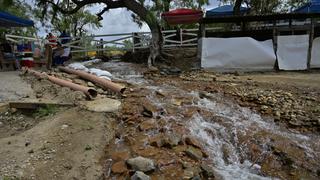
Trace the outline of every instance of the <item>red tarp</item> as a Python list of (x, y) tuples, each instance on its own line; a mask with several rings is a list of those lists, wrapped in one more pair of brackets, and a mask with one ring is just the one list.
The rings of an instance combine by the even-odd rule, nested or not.
[(203, 12), (199, 10), (185, 9), (176, 9), (162, 14), (162, 18), (166, 20), (168, 23), (173, 25), (176, 24), (190, 24), (199, 22), (199, 21), (203, 16)]

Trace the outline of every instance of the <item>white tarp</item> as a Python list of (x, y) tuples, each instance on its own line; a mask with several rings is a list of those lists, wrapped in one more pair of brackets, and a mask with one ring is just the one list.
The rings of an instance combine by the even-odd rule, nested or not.
[(201, 56), (201, 64), (202, 68), (209, 68), (223, 70), (243, 70), (247, 71), (258, 70), (273, 70), (276, 59), (276, 56), (274, 51), (273, 46), (272, 40), (269, 40), (261, 42), (249, 37), (240, 37), (238, 38), (204, 38), (200, 41), (202, 49)]
[(315, 39), (314, 39), (312, 47), (312, 51), (311, 60), (310, 64), (311, 68), (320, 68), (320, 37), (319, 37)]
[(278, 59), (279, 69), (284, 70), (303, 70), (307, 69), (307, 59), (308, 55), (309, 39), (309, 35), (291, 35), (289, 36), (278, 36), (278, 40), (277, 55)]

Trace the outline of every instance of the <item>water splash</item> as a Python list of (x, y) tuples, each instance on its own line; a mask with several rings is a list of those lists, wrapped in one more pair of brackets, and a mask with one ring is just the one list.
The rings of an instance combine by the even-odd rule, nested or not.
[[(213, 164), (217, 173), (224, 179), (241, 179), (245, 180), (250, 179), (276, 179), (271, 177), (264, 177), (260, 172), (261, 167), (254, 162), (250, 162), (246, 156), (248, 149), (246, 142), (240, 142), (240, 136), (247, 136), (254, 140), (254, 134), (261, 132), (267, 132), (260, 145), (263, 151), (261, 155), (266, 154), (270, 152), (269, 145), (271, 140), (271, 136), (275, 136), (287, 138), (292, 143), (304, 150), (309, 158), (317, 157), (320, 155), (313, 150), (319, 148), (319, 136), (310, 136), (292, 132), (275, 124), (271, 119), (264, 119), (257, 113), (247, 108), (242, 107), (218, 93), (214, 94), (208, 94), (204, 98), (197, 92), (189, 92), (167, 84), (160, 86), (155, 85), (152, 81), (143, 79), (143, 75), (134, 69), (130, 63), (114, 63), (104, 63), (103, 67), (111, 72), (116, 77), (138, 85), (142, 85), (151, 92), (146, 96), (150, 101), (160, 109), (166, 109), (168, 104), (172, 104), (175, 98), (183, 97), (189, 99), (193, 103), (189, 104), (183, 104), (177, 108), (182, 111), (186, 109), (195, 107), (211, 113), (211, 117), (200, 112), (195, 112), (190, 119), (186, 119), (179, 113), (173, 115), (165, 113), (156, 113), (167, 122), (167, 128), (170, 128), (170, 121), (174, 121), (187, 122), (186, 126), (190, 131), (192, 135), (200, 139), (205, 143), (205, 147)], [(169, 95), (164, 98), (160, 98), (156, 95), (156, 91), (164, 91)]]

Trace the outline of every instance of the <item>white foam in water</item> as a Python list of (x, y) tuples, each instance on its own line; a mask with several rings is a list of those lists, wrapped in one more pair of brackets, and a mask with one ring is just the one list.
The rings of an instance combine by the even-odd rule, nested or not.
[[(287, 137), (291, 142), (304, 149), (308, 156), (312, 158), (316, 154), (313, 150), (313, 145), (318, 142), (319, 136), (311, 137), (291, 132), (286, 129), (283, 129), (271, 121), (264, 120), (260, 115), (249, 109), (241, 107), (233, 102), (227, 100), (223, 95), (217, 94), (209, 94), (211, 98), (200, 98), (198, 92), (187, 92), (171, 85), (153, 86), (152, 81), (144, 79), (142, 75), (135, 71), (129, 63), (117, 63), (109, 62), (103, 64), (105, 68), (111, 71), (115, 77), (122, 79), (134, 84), (143, 84), (145, 89), (149, 89), (152, 93), (146, 97), (157, 107), (165, 109), (168, 104), (172, 104), (171, 96), (175, 96), (174, 94), (187, 97), (192, 100), (192, 104), (178, 106), (182, 110), (191, 107), (197, 107), (210, 112), (223, 119), (218, 121), (207, 119), (199, 113), (194, 114), (191, 119), (187, 120), (186, 128), (188, 127), (192, 135), (200, 139), (206, 143), (205, 147), (214, 166), (216, 171), (223, 179), (230, 180), (236, 179), (245, 180), (256, 180), (274, 179), (276, 178), (260, 176), (260, 166), (249, 161), (245, 157), (247, 150), (246, 144), (240, 144), (237, 135), (250, 135), (260, 131), (266, 131), (273, 135), (277, 135), (283, 137)], [(167, 121), (167, 127), (171, 126), (170, 121), (181, 121), (186, 122), (186, 119), (178, 113), (173, 115), (157, 114)], [(155, 92), (162, 90), (171, 95), (162, 99), (157, 97)], [(260, 145), (266, 149), (264, 153), (268, 153), (267, 145), (271, 139), (267, 134), (264, 144)], [(228, 148), (227, 157), (224, 153), (223, 148)]]
[[(227, 133), (225, 127), (217, 123), (209, 123), (204, 120), (201, 115), (197, 114), (192, 117), (192, 119), (188, 125), (189, 125), (192, 135), (201, 139), (206, 143), (206, 148), (209, 150), (210, 156), (213, 160), (215, 167), (216, 172), (225, 179), (239, 179), (243, 180), (252, 179), (260, 179), (258, 180), (272, 179), (267, 177), (263, 177), (256, 174), (260, 169), (256, 169), (250, 168), (253, 164), (247, 160), (242, 163), (240, 163), (237, 152), (234, 146), (230, 141), (232, 134)], [(223, 150), (223, 146), (227, 146), (229, 154), (228, 161), (229, 162), (225, 162), (224, 158)], [(215, 135), (209, 135), (205, 129), (210, 129)], [(259, 168), (259, 166), (257, 165), (253, 167)]]

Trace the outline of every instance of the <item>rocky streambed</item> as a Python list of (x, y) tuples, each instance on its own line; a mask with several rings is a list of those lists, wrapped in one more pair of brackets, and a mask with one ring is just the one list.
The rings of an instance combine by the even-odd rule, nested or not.
[[(106, 147), (104, 179), (217, 179), (319, 179), (320, 173), (320, 146), (316, 111), (307, 109), (303, 112), (297, 111), (307, 106), (296, 107), (294, 95), (285, 89), (279, 91), (275, 88), (273, 92), (269, 92), (266, 88), (254, 85), (250, 80), (240, 82), (236, 76), (197, 73), (178, 76), (169, 76), (163, 75), (157, 70), (140, 73), (145, 71), (138, 66), (127, 63), (108, 62), (97, 66), (102, 69), (108, 70), (120, 81), (127, 82), (128, 88), (124, 98), (121, 112), (116, 116), (118, 124), (114, 141)], [(292, 122), (310, 122), (307, 126), (287, 126)], [(285, 100), (287, 99), (292, 101), (290, 106), (282, 101), (278, 103), (277, 95)], [(308, 121), (302, 121), (299, 112), (302, 117), (310, 117)], [(275, 99), (269, 98), (270, 93), (274, 95)], [(292, 113), (283, 113), (286, 108)], [(263, 94), (256, 97), (251, 94)]]

